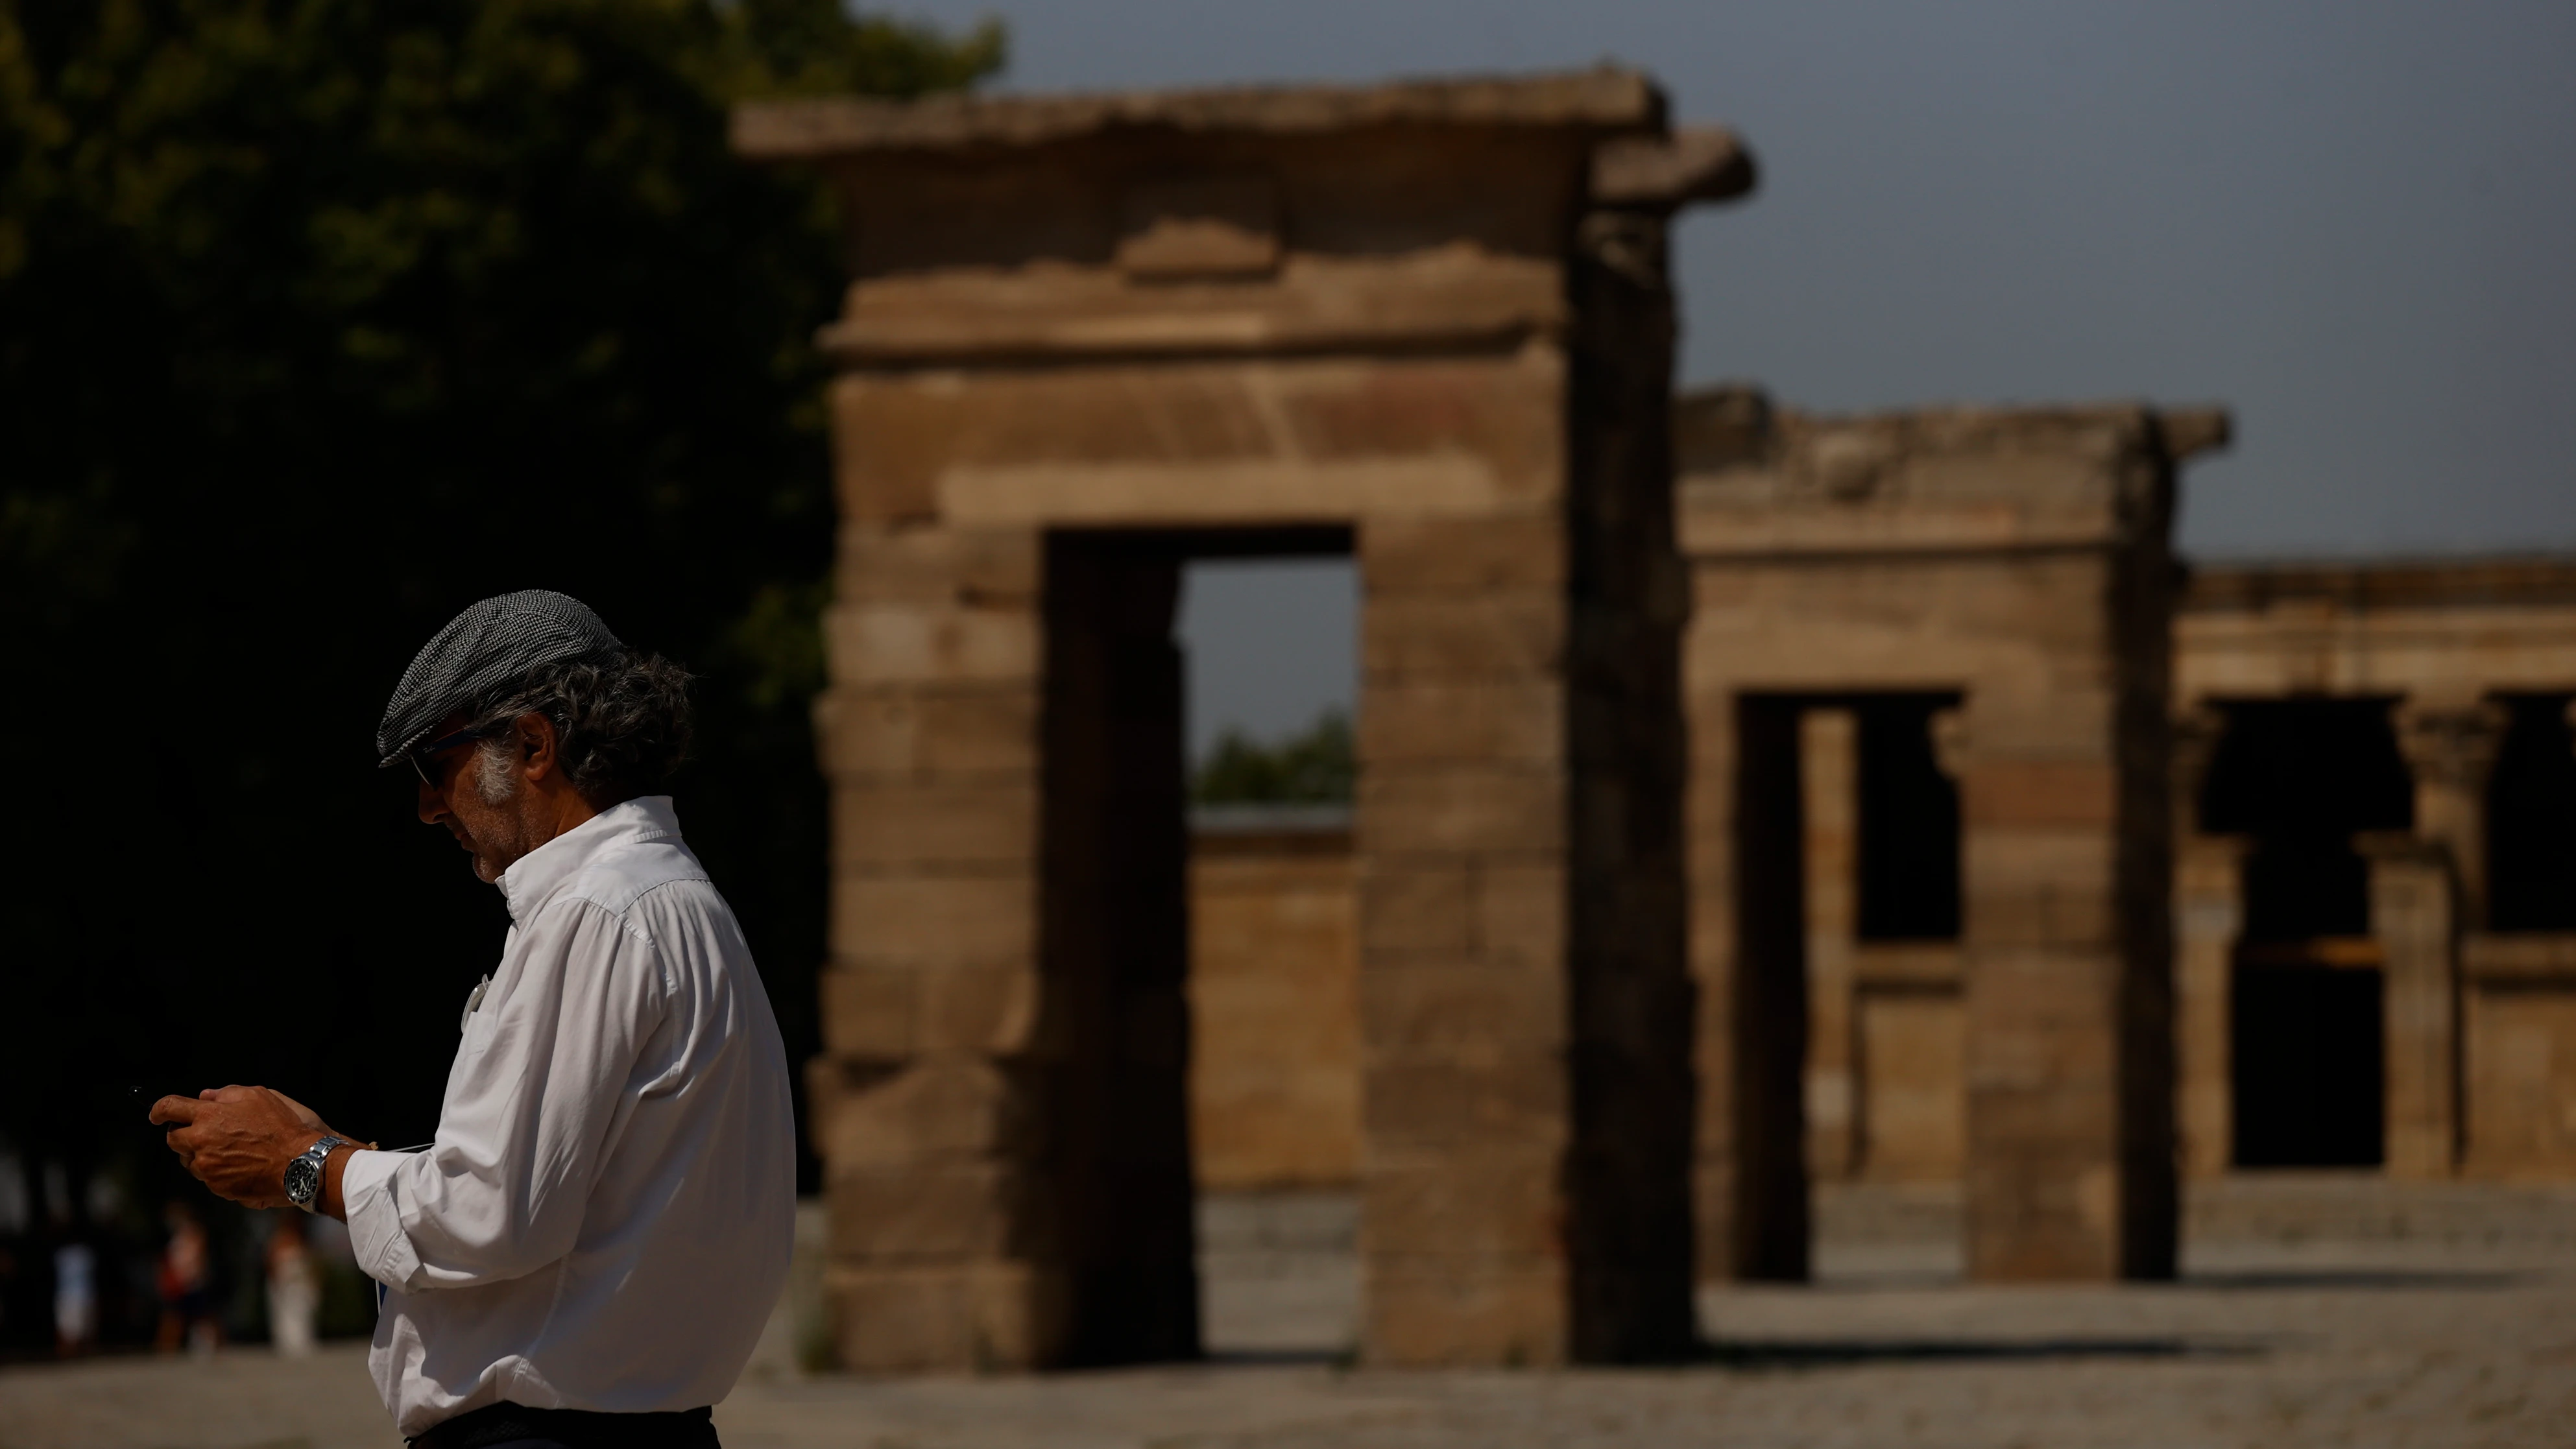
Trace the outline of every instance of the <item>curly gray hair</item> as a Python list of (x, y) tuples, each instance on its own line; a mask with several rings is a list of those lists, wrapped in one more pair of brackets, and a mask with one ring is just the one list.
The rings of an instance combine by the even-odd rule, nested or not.
[(516, 789), (516, 746), (507, 725), (524, 715), (541, 715), (555, 725), (559, 765), (580, 796), (596, 809), (661, 790), (688, 755), (693, 736), (688, 672), (663, 657), (622, 649), (543, 665), (467, 703), (468, 728), (485, 732), (478, 791), (489, 804), (508, 798)]

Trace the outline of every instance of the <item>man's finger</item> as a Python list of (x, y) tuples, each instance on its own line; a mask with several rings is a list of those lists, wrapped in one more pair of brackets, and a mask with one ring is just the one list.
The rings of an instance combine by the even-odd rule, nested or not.
[(266, 1088), (233, 1084), (219, 1089), (211, 1089), (201, 1093), (201, 1098), (210, 1102), (229, 1103), (256, 1099), (266, 1095)]
[(164, 1125), (192, 1123), (202, 1109), (198, 1100), (172, 1095), (157, 1099), (150, 1110), (148, 1119), (151, 1123)]

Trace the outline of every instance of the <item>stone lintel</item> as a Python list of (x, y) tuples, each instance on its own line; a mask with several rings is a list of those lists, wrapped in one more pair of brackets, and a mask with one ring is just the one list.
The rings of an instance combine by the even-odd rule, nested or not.
[(2549, 985), (2562, 988), (2576, 984), (2576, 933), (2558, 932), (2463, 933), (2459, 957), (2463, 976), (2470, 981), (2525, 985)]
[(2501, 555), (2450, 559), (2378, 559), (2365, 562), (2284, 560), (2193, 567), (2183, 607), (2188, 614), (2257, 613), (2292, 602), (2322, 604), (2339, 613), (2429, 608), (2520, 608), (2576, 604), (2576, 559)]
[(1751, 193), (1759, 176), (1753, 155), (1733, 131), (1715, 127), (1687, 127), (1663, 137), (1625, 137), (1602, 143), (1593, 156), (1591, 198), (1597, 206), (1666, 215), (1695, 202), (1725, 202)]
[(2174, 462), (2186, 461), (2200, 454), (2229, 446), (2233, 441), (2233, 415), (2228, 409), (2213, 406), (2159, 410), (2158, 421), (2165, 454)]
[(1678, 530), (1684, 554), (1700, 560), (1863, 560), (1899, 555), (2115, 552), (2133, 544), (2140, 529), (2156, 527), (2150, 481), (2183, 456), (2176, 437), (2196, 452), (2225, 435), (2225, 414), (2214, 410), (2168, 413), (2128, 404), (2016, 409), (1950, 408), (1838, 418), (1775, 409), (1757, 390), (1729, 386), (1684, 396), (1676, 406)]
[(1247, 86), (1193, 90), (1018, 96), (947, 94), (906, 101), (841, 98), (753, 103), (736, 108), (730, 123), (736, 153), (762, 161), (826, 161), (868, 154), (945, 153), (1075, 142), (1116, 133), (1306, 135), (1388, 128), (1579, 129), (1613, 135), (1660, 131), (1665, 123), (1666, 99), (1651, 78), (1632, 70), (1604, 65), (1589, 70), (1524, 76), (1427, 79), (1358, 86)]
[(1553, 266), (1522, 259), (1452, 253), (1356, 265), (1296, 257), (1266, 286), (1221, 282), (1138, 284), (1107, 269), (1086, 272), (1064, 269), (1037, 276), (910, 276), (854, 286), (845, 315), (818, 331), (819, 348), (847, 368), (1079, 359), (1097, 362), (1233, 357), (1506, 352), (1530, 339), (1561, 336), (1568, 320), (1561, 279)]

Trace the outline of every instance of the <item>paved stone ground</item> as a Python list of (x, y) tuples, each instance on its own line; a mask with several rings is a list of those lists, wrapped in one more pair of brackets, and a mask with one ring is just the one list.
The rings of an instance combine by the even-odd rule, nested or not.
[[(1337, 1233), (1329, 1206), (1291, 1205), (1210, 1246), (1212, 1271), (1231, 1253), (1236, 1280), (1212, 1272), (1210, 1323), (1268, 1343), (1272, 1361), (994, 1380), (799, 1379), (773, 1363), (717, 1412), (730, 1449), (1252, 1449), (1643, 1445), (1794, 1446), (2560, 1446), (2576, 1441), (2576, 1192), (2281, 1179), (2194, 1197), (2195, 1247), (2182, 1284), (2103, 1289), (1958, 1287), (1953, 1253), (1939, 1235), (1956, 1206), (1937, 1192), (1827, 1202), (1820, 1287), (1712, 1292), (1702, 1304), (1713, 1360), (1676, 1369), (1608, 1372), (1397, 1374), (1337, 1369), (1320, 1353), (1291, 1362), (1286, 1351), (1335, 1327), (1343, 1303), (1293, 1261)], [(0, 1445), (8, 1449), (332, 1449), (394, 1445), (354, 1349), (295, 1364), (240, 1350), (207, 1362), (128, 1360), (0, 1372)], [(1263, 1322), (1264, 1275), (1277, 1287), (1278, 1322)]]

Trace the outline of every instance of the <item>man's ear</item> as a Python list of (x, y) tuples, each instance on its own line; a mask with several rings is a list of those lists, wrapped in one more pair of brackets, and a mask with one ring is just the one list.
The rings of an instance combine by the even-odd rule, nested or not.
[(557, 734), (553, 722), (542, 714), (531, 713), (520, 716), (513, 724), (519, 747), (520, 767), (531, 782), (539, 781), (558, 770)]

